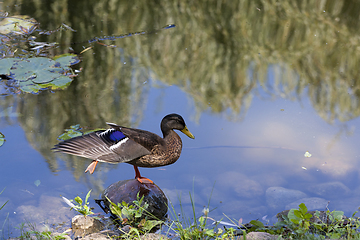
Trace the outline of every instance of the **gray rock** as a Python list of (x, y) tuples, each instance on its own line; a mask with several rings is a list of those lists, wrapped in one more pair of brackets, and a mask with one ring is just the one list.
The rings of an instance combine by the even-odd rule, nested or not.
[(271, 187), (266, 190), (266, 201), (269, 207), (273, 209), (283, 208), (288, 204), (293, 202), (299, 199), (306, 198), (307, 196), (306, 194), (300, 191), (291, 189), (287, 189), (282, 187)]
[(80, 239), (83, 240), (107, 240), (111, 239), (107, 234), (99, 233), (93, 233), (91, 234), (90, 234), (86, 236), (79, 239), (80, 240)]
[(326, 207), (328, 203), (328, 201), (322, 198), (313, 197), (311, 198), (303, 198), (291, 203), (287, 205), (286, 205), (285, 209), (290, 209), (294, 208), (298, 209), (299, 205), (299, 204), (304, 203), (308, 209), (309, 210), (324, 210)]
[(350, 193), (350, 189), (342, 183), (337, 181), (335, 182), (331, 182), (318, 184), (308, 187), (308, 191), (312, 193), (316, 194), (319, 196), (330, 198), (333, 197), (338, 197), (342, 198)]
[[(272, 235), (268, 233), (262, 232), (251, 232), (247, 234), (246, 237), (247, 240), (281, 240), (284, 239), (280, 236), (276, 235)], [(245, 238), (242, 236), (241, 235), (240, 240), (242, 240)]]
[(166, 236), (161, 234), (152, 233), (148, 233), (140, 237), (141, 240), (166, 240), (171, 239)]
[(78, 215), (73, 218), (71, 222), (72, 230), (75, 236), (80, 236), (82, 237), (89, 234), (100, 232), (104, 228), (104, 224), (102, 223), (98, 220), (88, 216), (86, 217), (82, 215)]
[(118, 234), (111, 230), (105, 230), (87, 235), (86, 236), (79, 239), (84, 240), (102, 240), (115, 239), (113, 238), (118, 239), (115, 237), (119, 236)]

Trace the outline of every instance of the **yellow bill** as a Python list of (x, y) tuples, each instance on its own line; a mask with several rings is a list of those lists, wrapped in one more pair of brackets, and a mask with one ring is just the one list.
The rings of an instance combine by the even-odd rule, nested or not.
[(181, 132), (182, 132), (190, 138), (193, 139), (195, 139), (194, 135), (188, 130), (187, 126), (185, 126), (184, 129), (181, 130)]

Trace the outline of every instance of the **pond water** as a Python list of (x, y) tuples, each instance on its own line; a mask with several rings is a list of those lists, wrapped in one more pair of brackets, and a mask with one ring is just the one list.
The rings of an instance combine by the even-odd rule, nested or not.
[[(243, 219), (243, 223), (255, 219), (272, 222), (276, 213), (304, 202), (311, 209), (341, 210), (350, 216), (360, 205), (359, 171), (360, 167), (359, 100), (359, 28), (355, 22), (360, 4), (345, 5), (345, 1), (323, 4), (318, 3), (298, 5), (286, 2), (280, 5), (266, 1), (242, 1), (238, 3), (215, 2), (207, 3), (155, 3), (115, 1), (79, 1), (65, 4), (60, 0), (39, 6), (31, 1), (4, 1), (1, 8), (11, 15), (26, 14), (36, 19), (43, 30), (57, 29), (63, 22), (78, 32), (65, 31), (46, 36), (39, 36), (38, 41), (61, 43), (52, 55), (74, 50), (76, 54), (90, 46), (92, 48), (81, 54), (82, 62), (73, 67), (82, 71), (65, 90), (44, 91), (36, 95), (23, 93), (0, 95), (0, 132), (5, 135), (6, 142), (0, 149), (0, 191), (5, 188), (0, 197), (0, 206), (10, 200), (0, 212), (0, 225), (3, 237), (18, 235), (19, 223), (30, 222), (39, 225), (66, 222), (75, 214), (62, 200), (61, 196), (71, 199), (77, 196), (83, 197), (92, 188), (91, 203), (97, 213), (102, 211), (94, 202), (101, 192), (112, 183), (134, 177), (133, 166), (126, 164), (115, 165), (99, 163), (93, 175), (85, 174), (84, 170), (91, 160), (54, 153), (50, 150), (64, 130), (77, 123), (87, 129), (106, 127), (106, 121), (147, 130), (160, 134), (159, 122), (166, 114), (177, 113), (183, 116), (189, 129), (195, 136), (195, 141), (180, 133), (183, 143), (183, 154), (175, 164), (160, 168), (140, 169), (142, 175), (152, 179), (166, 194), (178, 212), (181, 204), (188, 216), (192, 216), (190, 196), (194, 197), (197, 217), (209, 203), (210, 217), (227, 221)], [(144, 35), (121, 38), (114, 41), (102, 41), (108, 46), (86, 42), (96, 37), (126, 34), (147, 31)], [(175, 28), (152, 31), (174, 23)]]

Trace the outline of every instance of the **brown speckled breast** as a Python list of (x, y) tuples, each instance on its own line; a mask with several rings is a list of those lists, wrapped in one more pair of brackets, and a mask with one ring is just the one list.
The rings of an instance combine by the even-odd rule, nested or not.
[(127, 163), (140, 167), (150, 168), (169, 165), (176, 162), (180, 156), (182, 148), (182, 141), (176, 132), (172, 130), (170, 134), (165, 138), (165, 146), (158, 146), (152, 149), (152, 153), (150, 155), (146, 155), (137, 159), (135, 159)]

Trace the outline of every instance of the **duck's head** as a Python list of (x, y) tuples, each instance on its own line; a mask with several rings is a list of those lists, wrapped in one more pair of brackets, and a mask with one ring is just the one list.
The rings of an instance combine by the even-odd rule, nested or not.
[(180, 115), (176, 114), (169, 114), (164, 117), (161, 122), (161, 129), (165, 137), (169, 132), (170, 130), (174, 129), (179, 130), (189, 137), (190, 138), (194, 139), (195, 138), (193, 134), (189, 131), (186, 125), (184, 120)]

